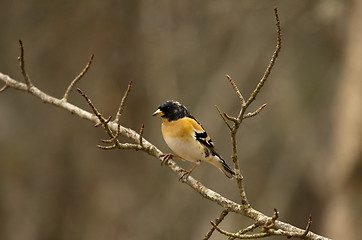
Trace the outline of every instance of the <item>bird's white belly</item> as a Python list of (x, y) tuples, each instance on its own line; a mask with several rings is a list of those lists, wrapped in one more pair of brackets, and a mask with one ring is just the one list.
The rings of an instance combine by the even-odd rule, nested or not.
[(199, 144), (194, 144), (193, 142), (189, 141), (185, 141), (179, 138), (175, 138), (165, 137), (165, 141), (172, 151), (178, 155), (186, 160), (193, 162), (195, 162), (199, 160), (205, 160), (205, 155), (203, 147)]

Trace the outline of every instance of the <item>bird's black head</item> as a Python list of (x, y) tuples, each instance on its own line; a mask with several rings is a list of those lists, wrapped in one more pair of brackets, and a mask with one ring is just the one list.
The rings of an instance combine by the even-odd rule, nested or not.
[(159, 106), (157, 110), (153, 113), (153, 116), (159, 116), (168, 120), (168, 121), (172, 121), (185, 117), (192, 117), (185, 106), (184, 106), (178, 102), (177, 101), (169, 100)]

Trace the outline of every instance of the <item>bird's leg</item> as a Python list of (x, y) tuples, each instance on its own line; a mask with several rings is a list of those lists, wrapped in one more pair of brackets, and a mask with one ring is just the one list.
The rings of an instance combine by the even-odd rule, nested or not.
[(183, 178), (187, 179), (188, 177), (195, 168), (199, 165), (200, 165), (201, 161), (199, 160), (198, 160), (193, 167), (189, 170), (184, 170), (183, 168), (184, 173), (182, 175), (179, 180), (183, 179)]
[(172, 159), (174, 157), (180, 159), (184, 161), (184, 160), (186, 160), (181, 157), (170, 153), (168, 154), (164, 154), (160, 156), (164, 158), (163, 159), (161, 162), (161, 166), (165, 163), (167, 163), (169, 159)]

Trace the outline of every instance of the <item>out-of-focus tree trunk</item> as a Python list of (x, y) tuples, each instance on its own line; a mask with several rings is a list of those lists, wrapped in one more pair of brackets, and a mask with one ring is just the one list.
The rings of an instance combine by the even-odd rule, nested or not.
[[(361, 191), (361, 178), (358, 174), (358, 171), (362, 166), (361, 162), (362, 158), (362, 114), (361, 110), (362, 96), (362, 68), (361, 64), (362, 52), (362, 33), (361, 29), (362, 17), (362, 1), (355, 0), (354, 5), (351, 9), (349, 23), (346, 24), (348, 27), (345, 38), (345, 55), (344, 64), (337, 91), (336, 98), (334, 104), (333, 136), (331, 143), (329, 164), (326, 167), (328, 175), (328, 180), (331, 196), (325, 210), (326, 217), (325, 226), (325, 232), (328, 232), (332, 238), (339, 239), (357, 239), (358, 228), (360, 227), (362, 214), (361, 209), (362, 196)], [(360, 206), (360, 209), (355, 209), (350, 206)]]

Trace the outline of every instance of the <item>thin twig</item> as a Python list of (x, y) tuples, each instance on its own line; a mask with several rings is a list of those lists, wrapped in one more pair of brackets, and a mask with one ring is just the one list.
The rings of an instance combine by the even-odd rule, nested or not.
[(271, 234), (267, 232), (252, 234), (244, 234), (232, 233), (224, 230), (218, 227), (215, 223), (211, 221), (211, 223), (214, 227), (216, 230), (225, 235), (229, 237), (233, 237), (235, 240), (235, 238), (242, 239), (254, 239), (263, 238), (267, 236), (270, 236)]
[(85, 74), (88, 70), (91, 64), (94, 57), (94, 54), (91, 54), (90, 59), (89, 59), (87, 64), (80, 74), (74, 79), (68, 87), (62, 99), (63, 101), (67, 101), (68, 100), (68, 96), (69, 94), (72, 90), (74, 86)]
[(232, 121), (236, 124), (237, 124), (238, 120), (237, 118), (230, 116), (226, 113), (224, 111), (223, 115), (229, 120)]
[(227, 79), (231, 82), (230, 83), (234, 89), (237, 94), (242, 105), (243, 106), (245, 105), (245, 101), (241, 93), (235, 83), (232, 79), (227, 73), (226, 75)]
[(268, 66), (262, 78), (259, 82), (255, 89), (252, 93), (249, 98), (245, 104), (245, 108), (249, 106), (254, 100), (268, 78), (273, 67), (275, 63), (281, 49), (282, 44), (281, 31), (280, 21), (279, 19), (277, 7), (274, 7), (275, 16), (276, 20), (277, 32), (277, 41), (276, 50), (275, 50)]
[[(257, 228), (261, 225), (260, 222), (257, 222), (237, 232), (236, 234), (240, 235), (244, 234), (248, 232), (250, 232)], [(226, 240), (233, 240), (236, 238), (234, 237), (230, 237)]]
[(114, 122), (119, 123), (120, 117), (123, 111), (123, 110), (125, 103), (130, 91), (131, 91), (132, 85), (132, 80), (131, 80), (128, 85), (128, 87), (122, 98), (119, 108), (117, 112), (116, 117), (114, 121)]
[(219, 114), (231, 132), (232, 128), (226, 120), (224, 116), (221, 112), (218, 106), (216, 104), (215, 107), (216, 107)]
[(302, 238), (304, 239), (307, 235), (310, 230), (310, 229), (312, 222), (312, 216), (310, 213), (308, 220), (307, 226), (304, 232), (301, 236), (301, 238)]
[[(110, 138), (113, 139), (114, 137), (114, 135), (111, 129), (109, 128), (108, 123), (109, 123), (111, 119), (111, 115), (108, 119), (105, 119), (95, 107), (91, 101), (88, 97), (83, 91), (78, 88), (77, 87), (78, 92), (84, 97), (88, 104), (91, 108), (95, 115), (96, 115), (103, 126)], [(120, 145), (120, 144), (117, 138), (115, 138), (114, 142), (117, 147)]]
[(1, 92), (5, 91), (8, 87), (9, 86), (5, 85), (0, 89), (0, 93)]
[(252, 112), (250, 112), (244, 115), (243, 118), (243, 119), (250, 118), (255, 116), (261, 112), (261, 110), (265, 108), (267, 104), (263, 104), (263, 105), (259, 107), (256, 111)]
[(25, 67), (24, 52), (24, 48), (23, 44), (21, 40), (19, 40), (20, 50), (20, 57), (18, 58), (20, 66), (22, 73), (23, 76), (26, 84), (29, 90), (33, 85), (27, 73), (26, 72)]
[(279, 217), (279, 213), (277, 209), (275, 207), (274, 209), (274, 213), (270, 220), (270, 221), (267, 222), (263, 227), (263, 228), (270, 229), (275, 227), (275, 222)]
[(99, 112), (95, 107), (91, 101), (85, 93), (79, 88), (77, 88), (77, 91), (84, 97), (88, 104), (91, 108), (94, 113), (98, 118), (101, 123), (105, 122), (105, 120)]
[[(218, 225), (222, 222), (229, 212), (228, 210), (224, 209), (220, 214), (220, 216), (216, 219), (215, 220), (215, 224)], [(204, 240), (208, 240), (210, 238), (213, 233), (215, 229), (213, 226), (208, 232), (203, 239)]]
[(274, 213), (272, 217), (272, 221), (274, 221), (278, 219), (279, 217), (279, 212), (275, 207), (274, 209)]
[(120, 131), (120, 126), (118, 123), (117, 131), (113, 138), (109, 139), (102, 139), (100, 140), (104, 143), (111, 143), (115, 141), (116, 139), (117, 138), (118, 138), (121, 132)]
[(144, 127), (144, 123), (142, 123), (142, 125), (140, 129), (139, 136), (139, 144), (141, 147), (142, 149), (143, 147), (143, 135)]
[(97, 145), (98, 148), (105, 150), (111, 150), (116, 148), (118, 147), (114, 144), (112, 145), (107, 146), (101, 145)]

